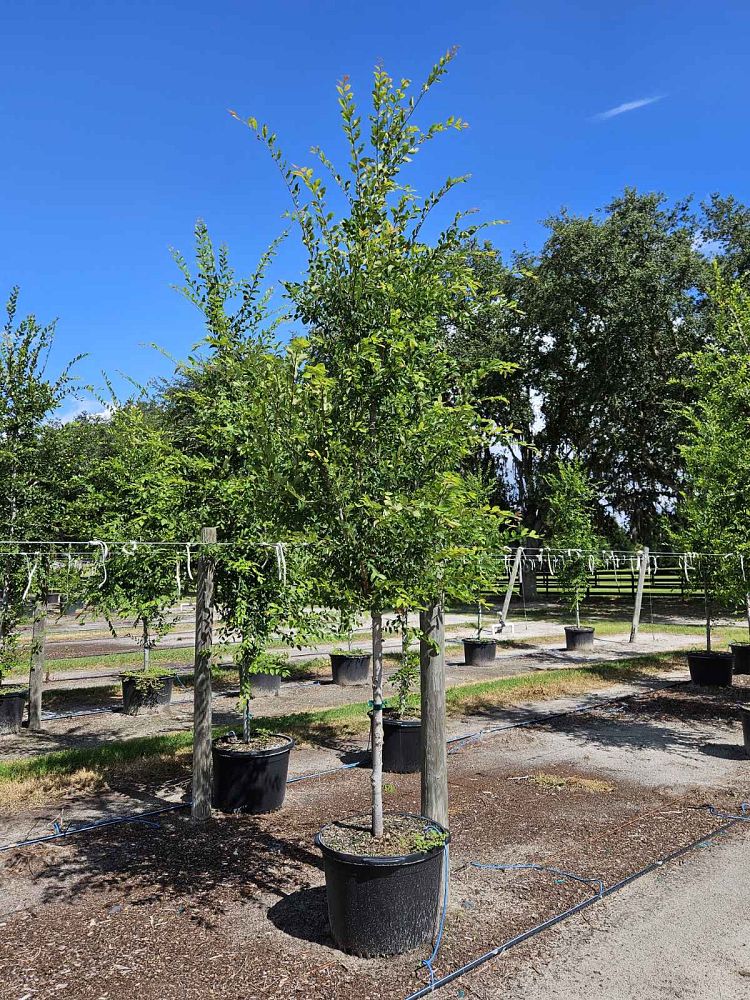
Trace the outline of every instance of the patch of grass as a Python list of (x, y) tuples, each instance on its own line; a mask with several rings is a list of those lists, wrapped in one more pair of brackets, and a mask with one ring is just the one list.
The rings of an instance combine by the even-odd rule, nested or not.
[[(177, 757), (188, 761), (193, 735), (188, 731), (109, 742), (99, 746), (69, 749), (0, 763), (0, 786), (14, 784), (17, 791), (8, 790), (7, 796), (33, 796), (41, 789), (64, 791), (66, 778), (91, 781), (90, 771), (105, 784), (128, 777), (153, 782), (160, 772), (169, 773)], [(630, 660), (599, 663), (580, 668), (566, 668), (453, 687), (446, 692), (447, 711), (450, 716), (461, 716), (478, 712), (486, 713), (499, 708), (532, 700), (542, 700), (585, 693), (612, 685), (653, 679), (656, 672), (684, 665), (684, 661), (674, 654), (655, 654)], [(363, 736), (369, 729), (368, 702), (360, 702), (317, 711), (293, 713), (282, 716), (254, 717), (254, 727), (269, 731), (287, 733), (301, 743), (339, 745)], [(218, 736), (232, 727), (214, 730)], [(418, 705), (418, 696), (412, 696), (412, 705)]]
[(576, 776), (564, 776), (543, 772), (539, 772), (524, 779), (540, 787), (554, 791), (577, 790), (595, 793), (608, 793), (614, 790), (614, 785), (603, 780)]

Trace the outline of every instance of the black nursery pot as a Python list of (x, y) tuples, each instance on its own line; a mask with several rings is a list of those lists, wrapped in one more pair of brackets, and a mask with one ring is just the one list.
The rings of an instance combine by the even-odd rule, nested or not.
[(571, 651), (583, 651), (593, 649), (595, 629), (593, 627), (571, 626), (565, 626), (566, 650)]
[[(336, 944), (345, 952), (362, 957), (374, 957), (400, 954), (422, 946), (432, 939), (440, 904), (444, 849), (439, 845), (425, 852), (396, 857), (361, 857), (327, 847), (322, 841), (320, 832), (314, 839), (323, 854), (330, 928)], [(444, 828), (424, 818), (425, 823), (446, 834)]]
[(731, 653), (717, 652), (696, 652), (687, 654), (688, 663), (691, 680), (694, 684), (704, 686), (732, 686), (732, 668), (733, 658)]
[(290, 737), (275, 733), (284, 744), (273, 749), (244, 752), (235, 751), (215, 740), (213, 744), (213, 791), (212, 804), (219, 812), (261, 814), (276, 811), (282, 807), (286, 790), (290, 753), (295, 743)]
[(383, 752), (383, 767), (385, 771), (400, 774), (420, 772), (421, 764), (421, 720), (402, 720), (384, 715), (383, 720), (384, 735)]
[(743, 737), (745, 753), (750, 757), (750, 706), (740, 706), (741, 722), (742, 720)]
[(730, 645), (733, 657), (733, 668), (735, 674), (750, 674), (750, 643), (735, 643)]
[(250, 680), (252, 696), (278, 696), (280, 691), (282, 678), (278, 675), (260, 672), (251, 675)]
[(0, 734), (14, 734), (20, 732), (22, 725), (24, 707), (28, 696), (28, 690), (16, 690), (5, 693), (0, 692)]
[(495, 659), (497, 643), (495, 639), (487, 639), (465, 638), (462, 640), (464, 648), (464, 664), (474, 666), (483, 666), (491, 664)]
[(366, 683), (369, 677), (371, 656), (367, 654), (345, 653), (330, 653), (333, 682), (341, 686), (347, 686), (358, 685)]
[(136, 716), (142, 709), (155, 711), (170, 704), (172, 696), (174, 681), (174, 677), (169, 675), (156, 679), (146, 687), (139, 687), (137, 677), (121, 675), (123, 702), (123, 710), (126, 715)]

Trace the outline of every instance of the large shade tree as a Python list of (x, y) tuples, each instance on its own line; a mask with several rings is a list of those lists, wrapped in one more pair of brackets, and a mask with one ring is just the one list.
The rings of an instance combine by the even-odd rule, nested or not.
[[(476, 257), (475, 270), (481, 283), (483, 308), (472, 313), (453, 341), (460, 358), (503, 356), (509, 348), (520, 365), (506, 394), (511, 403), (498, 401), (496, 415), (519, 426), (518, 442), (494, 460), (503, 495), (521, 511), (526, 525), (542, 533), (546, 530), (547, 494), (546, 478), (560, 460), (576, 454), (585, 462), (601, 490), (600, 529), (616, 538), (623, 524), (631, 538), (649, 543), (659, 531), (661, 518), (674, 505), (681, 474), (676, 407), (688, 398), (679, 376), (688, 370), (684, 355), (700, 346), (702, 335), (699, 289), (705, 278), (706, 260), (697, 249), (697, 224), (686, 203), (670, 205), (661, 194), (644, 194), (628, 189), (597, 215), (578, 216), (565, 211), (546, 221), (548, 236), (540, 252), (516, 254), (511, 267), (486, 252)], [(514, 300), (516, 308), (508, 311), (505, 301)]]

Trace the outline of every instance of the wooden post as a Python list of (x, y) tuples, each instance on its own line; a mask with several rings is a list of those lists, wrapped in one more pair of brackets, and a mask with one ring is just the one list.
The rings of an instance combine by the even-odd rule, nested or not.
[(421, 753), (421, 814), (448, 828), (448, 784), (445, 707), (445, 646), (443, 606), (437, 600), (420, 613), (420, 629), (423, 635), (420, 641), (420, 664), (422, 740)]
[[(211, 818), (212, 784), (212, 721), (211, 678), (210, 666), (212, 646), (214, 573), (214, 563), (211, 555), (203, 551), (199, 558), (196, 601), (195, 628), (193, 742), (193, 772), (191, 818), (195, 822), (203, 822)], [(205, 527), (201, 531), (201, 542), (205, 544), (215, 543), (217, 539), (217, 528)]]
[(372, 803), (372, 837), (377, 838), (383, 837), (383, 790), (382, 786), (383, 726), (383, 636), (382, 614), (372, 612), (372, 695), (371, 728), (372, 764), (371, 777)]
[(42, 693), (45, 670), (46, 644), (47, 597), (44, 591), (39, 597), (35, 605), (33, 618), (29, 682), (29, 730), (39, 732), (42, 727)]
[(520, 566), (523, 553), (523, 549), (519, 546), (516, 551), (510, 574), (508, 586), (505, 596), (501, 613), (501, 622), (505, 623), (508, 614), (513, 593)]
[(635, 643), (638, 635), (640, 620), (645, 579), (649, 561), (649, 549), (647, 546), (642, 549), (640, 555), (638, 580), (629, 643)]

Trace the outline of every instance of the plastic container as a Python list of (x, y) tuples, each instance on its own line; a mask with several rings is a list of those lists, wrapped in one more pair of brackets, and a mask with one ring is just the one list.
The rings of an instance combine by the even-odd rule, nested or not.
[(284, 744), (271, 750), (235, 751), (218, 741), (213, 742), (213, 807), (222, 812), (260, 814), (276, 811), (282, 807), (286, 791), (290, 752), (294, 746), (294, 741), (288, 735), (274, 734)]
[(465, 638), (462, 640), (464, 648), (464, 664), (472, 666), (485, 666), (490, 664), (495, 661), (497, 641), (492, 638)]
[(0, 734), (14, 734), (20, 732), (22, 727), (23, 713), (29, 690), (15, 690), (6, 692), (0, 691)]
[(250, 688), (252, 697), (263, 696), (279, 696), (282, 680), (281, 676), (262, 672), (250, 674)]
[(166, 675), (149, 682), (147, 687), (139, 686), (139, 679), (131, 675), (121, 675), (123, 702), (123, 710), (125, 714), (135, 716), (142, 710), (156, 711), (170, 704), (173, 691), (174, 679), (173, 675)]
[(571, 651), (591, 651), (594, 647), (594, 641), (595, 629), (592, 627), (576, 626), (565, 626), (566, 650)]
[(384, 715), (383, 720), (384, 735), (383, 752), (383, 767), (385, 771), (393, 773), (415, 773), (420, 771), (421, 765), (421, 720), (402, 720)]
[[(426, 852), (397, 857), (360, 857), (332, 849), (323, 844), (320, 832), (314, 839), (323, 854), (330, 928), (333, 938), (343, 951), (362, 957), (373, 957), (399, 954), (421, 947), (430, 941), (434, 932), (440, 905), (444, 849), (440, 845)], [(446, 833), (442, 827), (423, 817), (424, 824)]]
[(735, 674), (750, 674), (750, 643), (735, 643), (730, 645), (733, 657), (733, 668)]
[(694, 684), (702, 686), (732, 686), (732, 678), (733, 657), (731, 653), (721, 652), (688, 652), (687, 657), (691, 680)]
[(750, 757), (750, 706), (741, 706), (740, 709), (743, 733), (743, 737), (744, 747), (746, 755)]
[(351, 686), (365, 684), (369, 679), (371, 658), (370, 654), (344, 653), (330, 653), (333, 682), (341, 686)]

